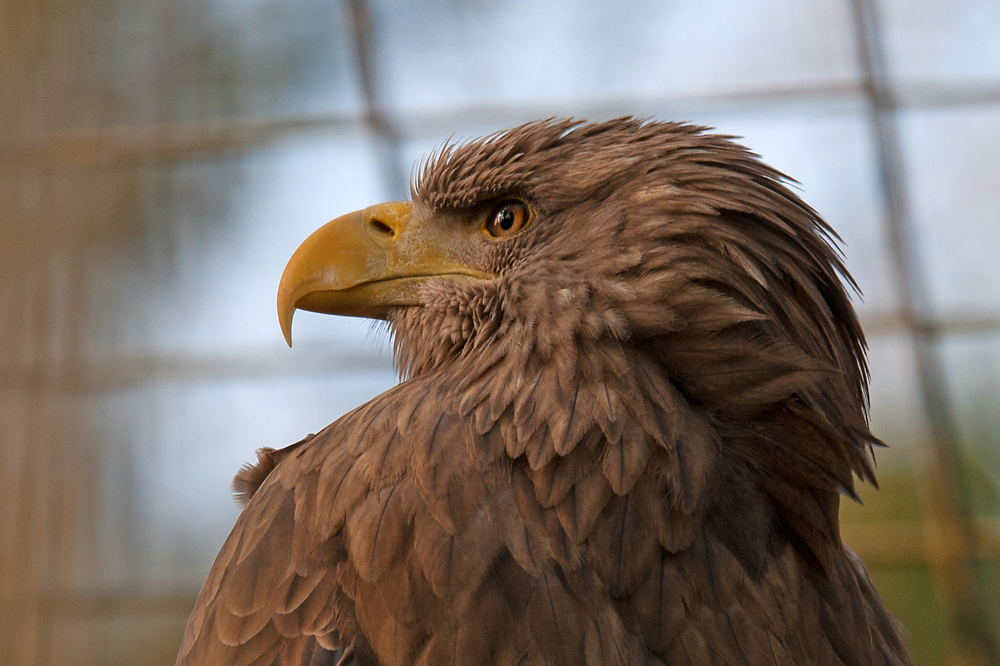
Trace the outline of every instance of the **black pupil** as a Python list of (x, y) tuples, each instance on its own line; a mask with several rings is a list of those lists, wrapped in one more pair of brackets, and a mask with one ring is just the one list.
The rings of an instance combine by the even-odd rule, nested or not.
[(508, 231), (513, 227), (515, 220), (515, 212), (510, 208), (505, 208), (499, 212), (499, 225), (503, 230)]

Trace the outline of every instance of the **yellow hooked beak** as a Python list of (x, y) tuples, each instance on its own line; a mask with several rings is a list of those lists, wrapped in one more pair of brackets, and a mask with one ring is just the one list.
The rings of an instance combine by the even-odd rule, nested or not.
[(419, 285), (429, 277), (465, 277), (488, 279), (493, 276), (456, 261), (458, 253), (433, 225), (412, 223), (413, 209), (409, 202), (389, 202), (353, 212), (331, 221), (309, 236), (294, 253), (283, 272), (277, 295), (278, 319), (286, 341), (291, 347), (291, 327), (294, 311), (300, 309), (323, 313), (362, 317), (383, 318), (391, 307), (419, 305)]

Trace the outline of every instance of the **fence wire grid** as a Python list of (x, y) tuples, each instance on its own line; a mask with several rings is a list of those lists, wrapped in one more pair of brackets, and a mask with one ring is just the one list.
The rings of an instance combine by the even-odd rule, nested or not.
[(1000, 664), (1000, 267), (1000, 7), (994, 0), (767, 0), (759, 2), (436, 0), (409, 4), (390, 0), (172, 0), (0, 0), (0, 663), (20, 666), (172, 663), (184, 624), (212, 559), (238, 513), (229, 496), (229, 478), (257, 447), (290, 444), (395, 382), (385, 336), (364, 323), (300, 316), (293, 350), (284, 349), (273, 313), (273, 295), (285, 260), (311, 230), (340, 213), (388, 199), (407, 198), (411, 166), (447, 137), (472, 137), (537, 118), (567, 116), (595, 120), (625, 115), (694, 121), (734, 135), (801, 183), (802, 195), (843, 235), (847, 262), (866, 295), (856, 303), (871, 344), (873, 429), (890, 447), (877, 455), (882, 491), (863, 490), (864, 507), (842, 502), (843, 538), (865, 559), (889, 608), (905, 623), (917, 665)]

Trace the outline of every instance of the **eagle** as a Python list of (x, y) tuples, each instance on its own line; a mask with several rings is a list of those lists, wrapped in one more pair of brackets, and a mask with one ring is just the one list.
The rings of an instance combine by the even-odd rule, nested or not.
[(874, 484), (873, 451), (881, 442), (868, 430), (866, 345), (849, 293), (858, 289), (845, 267), (835, 232), (789, 188), (792, 181), (731, 138), (695, 125), (627, 117), (597, 123), (549, 118), (474, 140), (445, 143), (413, 171), (410, 201), (378, 204), (337, 218), (308, 237), (289, 260), (278, 289), (278, 316), (288, 344), (295, 309), (382, 320), (391, 334), (400, 383), (293, 446), (262, 450), (233, 482), (244, 508), (208, 575), (185, 630), (177, 665), (249, 666), (314, 664), (515, 666), (520, 665), (910, 665), (901, 627), (884, 607), (861, 560), (840, 540), (839, 496), (856, 499), (855, 478)]

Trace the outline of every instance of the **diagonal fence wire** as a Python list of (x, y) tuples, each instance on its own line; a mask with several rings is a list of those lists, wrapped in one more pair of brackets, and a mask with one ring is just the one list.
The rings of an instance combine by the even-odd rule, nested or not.
[(949, 556), (933, 563), (940, 588), (953, 615), (959, 638), (958, 652), (960, 660), (994, 666), (1000, 663), (1000, 654), (993, 638), (973, 565), (973, 535), (970, 504), (962, 482), (956, 422), (947, 392), (947, 380), (940, 348), (941, 336), (937, 328), (927, 323), (935, 321), (909, 211), (905, 167), (897, 118), (898, 107), (891, 86), (883, 44), (883, 33), (874, 0), (851, 0), (858, 53), (868, 105), (868, 116), (875, 143), (879, 181), (884, 203), (891, 265), (904, 324), (913, 340), (914, 358), (922, 406), (930, 424), (933, 461), (929, 473), (931, 515), (946, 529)]

